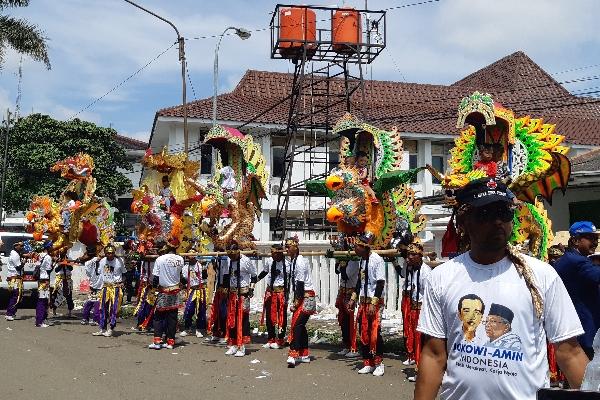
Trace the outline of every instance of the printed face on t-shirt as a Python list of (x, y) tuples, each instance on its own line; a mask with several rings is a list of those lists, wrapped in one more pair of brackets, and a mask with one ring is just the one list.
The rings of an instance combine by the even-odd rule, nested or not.
[(511, 330), (511, 326), (506, 319), (498, 316), (493, 315), (489, 315), (485, 322), (485, 331), (491, 343), (492, 342), (503, 335)]
[(467, 341), (473, 340), (475, 336), (475, 332), (482, 319), (484, 309), (484, 305), (482, 300), (476, 296), (472, 295), (474, 298), (465, 298), (460, 301), (459, 306), (459, 311), (458, 315), (462, 323), (463, 332)]

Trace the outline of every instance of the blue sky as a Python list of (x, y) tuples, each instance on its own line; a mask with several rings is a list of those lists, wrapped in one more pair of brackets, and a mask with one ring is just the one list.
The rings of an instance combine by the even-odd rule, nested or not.
[[(600, 34), (595, 15), (600, 15), (600, 0), (441, 0), (435, 3), (388, 11), (387, 47), (372, 66), (373, 78), (424, 83), (448, 84), (517, 50), (523, 51), (560, 81), (577, 78), (600, 76)], [(170, 27), (121, 0), (31, 0), (30, 7), (4, 11), (12, 15), (23, 17), (38, 25), (50, 39), (49, 45), (52, 70), (48, 71), (42, 65), (23, 57), (22, 114), (41, 111), (59, 119), (67, 119), (104, 94), (170, 46), (176, 38)], [(212, 67), (215, 38), (192, 39), (196, 37), (218, 35), (226, 26), (239, 26), (254, 30), (267, 28), (276, 2), (260, 0), (138, 0), (141, 4), (172, 20), (186, 39), (186, 51), (191, 79), (197, 99), (212, 96)], [(104, 126), (111, 125), (122, 134), (144, 140), (148, 138), (156, 110), (181, 103), (180, 68), (176, 45), (140, 73), (78, 116)], [(242, 41), (236, 36), (224, 37), (220, 53), (220, 92), (231, 90), (247, 69), (289, 71), (292, 65), (284, 60), (269, 60), (270, 32), (254, 31), (250, 40)], [(17, 92), (19, 56), (8, 50), (0, 76), (0, 109), (14, 108)], [(368, 0), (369, 9), (381, 9), (417, 2), (417, 0)], [(583, 90), (600, 86), (600, 79), (592, 79), (582, 83), (565, 85), (570, 90)], [(344, 4), (363, 8), (364, 1), (349, 1)], [(192, 90), (188, 85), (188, 100), (195, 99)]]

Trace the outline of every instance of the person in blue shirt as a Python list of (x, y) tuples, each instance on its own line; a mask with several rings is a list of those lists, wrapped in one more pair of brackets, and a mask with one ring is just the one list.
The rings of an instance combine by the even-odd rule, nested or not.
[(562, 279), (572, 300), (585, 332), (586, 333), (578, 338), (580, 344), (591, 360), (594, 354), (592, 344), (596, 332), (600, 327), (600, 291), (598, 286), (600, 282), (600, 270), (588, 256), (594, 253), (598, 245), (598, 237), (599, 233), (593, 223), (588, 221), (581, 221), (573, 224), (569, 230), (570, 236), (569, 245), (563, 256), (557, 260), (554, 266), (559, 275)]

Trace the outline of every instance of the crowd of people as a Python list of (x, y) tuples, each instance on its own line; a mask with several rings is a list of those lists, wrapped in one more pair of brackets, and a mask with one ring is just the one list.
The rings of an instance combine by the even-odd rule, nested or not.
[[(469, 242), (468, 251), (433, 269), (424, 262), (423, 246), (415, 241), (402, 250), (405, 267), (397, 269), (404, 279), (401, 304), (406, 352), (405, 365), (416, 365), (415, 399), (435, 399), (438, 393), (445, 399), (483, 399), (500, 398), (533, 399), (538, 389), (549, 385), (550, 372), (558, 371), (572, 388), (580, 387), (587, 362), (594, 356), (592, 342), (600, 323), (600, 269), (598, 265), (598, 232), (592, 223), (584, 221), (573, 224), (567, 249), (556, 246), (549, 249), (549, 264), (521, 253), (509, 243), (515, 211), (515, 197), (502, 181), (490, 177), (471, 182), (457, 193), (457, 224), (460, 235)], [(243, 357), (250, 342), (250, 303), (257, 282), (265, 279), (266, 287), (261, 324), (266, 324), (267, 342), (262, 348), (279, 349), (289, 345), (286, 362), (289, 368), (311, 362), (306, 324), (316, 309), (316, 295), (309, 261), (301, 255), (298, 238), (288, 238), (283, 245), (274, 245), (261, 270), (233, 243), (225, 249), (226, 255), (209, 259), (176, 255), (176, 246), (167, 242), (162, 244), (157, 258), (153, 262), (141, 261), (134, 329), (153, 330), (151, 349), (173, 348), (176, 344), (179, 310), (183, 309), (182, 337), (193, 334), (209, 342), (227, 344), (226, 356)], [(359, 235), (354, 244), (355, 258), (335, 263), (340, 283), (336, 304), (343, 348), (337, 354), (350, 358), (363, 358), (359, 374), (384, 375), (384, 342), (381, 333), (382, 312), (385, 304), (386, 270), (384, 259), (372, 250), (372, 239), (367, 235)], [(116, 248), (109, 244), (97, 255), (95, 247), (89, 247), (81, 259), (90, 285), (89, 296), (83, 307), (81, 324), (99, 325), (93, 335), (110, 337), (114, 334), (125, 290), (126, 261), (116, 255)], [(58, 294), (65, 298), (70, 313), (73, 308), (71, 265), (53, 262), (46, 243), (37, 255), (38, 296), (35, 322), (37, 327), (48, 327), (48, 309), (55, 309)], [(9, 321), (15, 318), (22, 291), (23, 243), (16, 243), (8, 258), (8, 279), (10, 294), (6, 317)], [(207, 278), (210, 264), (215, 274), (212, 302), (207, 297)], [(54, 267), (57, 283), (51, 289), (49, 276)]]

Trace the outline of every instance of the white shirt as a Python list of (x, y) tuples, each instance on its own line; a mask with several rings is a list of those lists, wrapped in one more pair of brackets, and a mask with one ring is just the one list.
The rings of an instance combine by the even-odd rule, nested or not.
[(237, 289), (238, 285), (238, 277), (236, 276), (236, 272), (238, 268), (238, 264), (239, 262), (240, 274), (240, 288), (244, 288), (249, 286), (250, 284), (251, 277), (257, 277), (257, 272), (255, 262), (254, 262), (244, 255), (240, 255), (240, 260), (236, 261), (230, 260), (230, 289)]
[[(377, 285), (377, 281), (381, 280), (385, 281), (386, 277), (385, 264), (384, 259), (375, 252), (371, 252), (368, 259), (368, 264), (367, 273), (365, 276), (365, 269), (367, 266), (367, 260), (361, 259), (360, 262), (360, 296), (373, 297), (375, 296), (375, 290)], [(365, 282), (367, 291), (365, 295)]]
[(291, 260), (291, 269), (293, 272), (293, 279), (294, 287), (291, 288), (293, 292), (295, 289), (295, 283), (300, 281), (304, 283), (304, 291), (314, 290), (314, 286), (313, 286), (311, 269), (308, 260), (301, 255), (298, 255), (295, 260)]
[[(541, 321), (537, 320), (529, 290), (513, 265), (507, 258), (490, 265), (477, 264), (465, 253), (435, 268), (431, 273), (427, 282), (418, 327), (418, 331), (433, 337), (446, 339), (448, 356), (446, 372), (443, 379), (440, 399), (506, 399), (535, 400), (537, 389), (549, 386), (546, 339), (553, 343), (560, 342), (584, 333), (573, 305), (562, 281), (550, 265), (528, 256), (522, 255), (533, 272), (535, 283), (539, 289), (544, 303), (544, 309)], [(486, 313), (493, 303), (506, 307), (515, 314), (510, 327), (510, 335), (504, 334), (494, 340), (488, 337), (485, 328), (497, 326), (484, 324)], [(473, 299), (465, 299), (459, 304), (464, 295)], [(471, 341), (472, 331), (476, 335)]]
[(121, 283), (123, 280), (123, 275), (126, 271), (124, 263), (122, 259), (116, 256), (110, 261), (105, 257), (100, 260), (100, 264), (99, 268), (102, 274), (103, 283), (113, 284), (117, 283)]
[(423, 298), (425, 289), (425, 283), (429, 276), (432, 270), (426, 263), (422, 263), (421, 267), (417, 270), (409, 271), (407, 269), (406, 278), (406, 285), (403, 287), (407, 290), (411, 292), (411, 298), (413, 301), (417, 301), (421, 302)]
[(98, 290), (102, 288), (103, 284), (103, 276), (102, 271), (99, 267), (96, 273), (96, 265), (98, 261), (99, 263), (98, 257), (95, 257), (85, 262), (84, 266), (86, 275), (89, 279), (90, 288)]
[[(279, 272), (276, 276), (273, 282), (274, 287), (280, 286), (280, 287), (284, 286), (284, 267), (287, 278), (288, 285), (291, 279), (290, 272), (290, 263), (285, 260), (285, 258), (281, 261), (276, 262), (275, 269)], [(273, 261), (273, 257), (269, 257), (264, 260), (263, 269), (264, 272), (267, 272), (265, 279), (267, 286), (271, 287), (271, 272)]]
[(344, 280), (340, 275), (340, 287), (345, 288), (356, 288), (357, 283), (359, 274), (360, 262), (359, 260), (349, 260), (345, 269), (348, 280)]
[(52, 268), (52, 257), (45, 252), (41, 252), (43, 253), (40, 253), (40, 279), (42, 280), (46, 280), (50, 279), (50, 275)]
[(19, 254), (15, 249), (11, 250), (10, 254), (8, 258), (7, 273), (7, 278), (13, 277), (15, 276), (19, 276), (20, 274), (17, 269), (17, 267), (21, 266), (21, 258)]
[(155, 262), (152, 274), (155, 276), (159, 277), (159, 286), (164, 287), (168, 287), (177, 285), (180, 283), (180, 279), (184, 262), (183, 258), (177, 254), (169, 253), (170, 254), (165, 254), (158, 257)]
[(199, 261), (190, 267), (189, 263), (185, 263), (182, 269), (182, 276), (189, 281), (189, 286), (193, 287), (194, 286), (198, 286), (203, 283), (202, 276), (202, 272), (204, 269), (201, 263)]
[(230, 262), (229, 258), (225, 257), (219, 257), (214, 260), (217, 270), (216, 269), (217, 279), (217, 285), (220, 286), (223, 284), (223, 280), (225, 275), (229, 275), (230, 274), (229, 269), (229, 262)]

